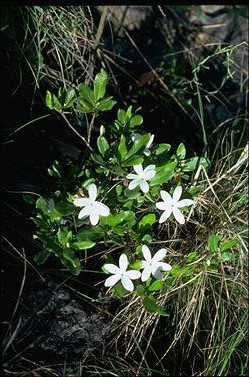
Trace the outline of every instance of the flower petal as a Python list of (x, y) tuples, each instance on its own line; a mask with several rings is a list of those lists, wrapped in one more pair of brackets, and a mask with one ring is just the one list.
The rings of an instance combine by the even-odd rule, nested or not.
[(160, 192), (161, 198), (162, 196), (163, 201), (169, 205), (171, 205), (172, 204), (172, 200), (171, 195), (167, 192), (163, 190), (161, 190)]
[(138, 165), (133, 166), (134, 171), (140, 176), (143, 174), (143, 169), (142, 164), (138, 164)]
[(165, 209), (169, 208), (171, 207), (168, 207), (166, 203), (164, 202), (158, 202), (154, 204), (156, 205), (156, 207), (160, 210), (167, 210)]
[(152, 274), (155, 278), (155, 279), (159, 280), (163, 280), (162, 279), (163, 276), (161, 272), (162, 268), (160, 265), (160, 264), (157, 265), (152, 268)]
[(165, 258), (167, 251), (168, 250), (161, 248), (163, 249), (158, 250), (155, 254), (152, 259), (152, 263), (156, 263), (160, 261), (164, 258)]
[(131, 279), (136, 279), (140, 278), (141, 274), (141, 272), (137, 270), (128, 270), (126, 273), (127, 276)]
[(139, 178), (140, 177), (136, 174), (133, 174), (131, 173), (127, 175), (126, 178), (130, 180), (135, 180)]
[(97, 196), (97, 188), (95, 184), (93, 183), (91, 184), (87, 187), (87, 189), (89, 194), (89, 198), (93, 201), (95, 201), (95, 200)]
[(90, 203), (89, 198), (76, 198), (73, 202), (74, 205), (80, 207), (84, 207), (88, 205)]
[(132, 190), (138, 186), (140, 182), (140, 181), (136, 179), (132, 181), (129, 183), (128, 189), (131, 190)]
[(164, 222), (168, 219), (172, 212), (172, 208), (170, 207), (168, 207), (162, 214), (160, 218), (159, 219), (159, 223), (163, 223)]
[(176, 205), (178, 208), (186, 207), (194, 204), (194, 201), (190, 199), (184, 199), (182, 200), (177, 202)]
[(90, 221), (92, 225), (96, 225), (99, 221), (99, 215), (94, 209), (94, 207), (92, 207), (92, 209), (90, 213)]
[(51, 210), (55, 208), (55, 203), (53, 199), (49, 199), (48, 204), (48, 208)]
[(119, 273), (120, 275), (120, 270), (116, 265), (112, 264), (106, 264), (103, 266), (105, 270), (106, 270), (110, 273), (118, 275)]
[(103, 216), (107, 216), (110, 214), (110, 210), (109, 207), (104, 204), (100, 202), (96, 201), (93, 206), (95, 208), (99, 215)]
[(172, 267), (170, 264), (162, 262), (160, 262), (160, 265), (163, 271), (169, 271), (173, 268)]
[(152, 134), (147, 144), (146, 143), (146, 148), (150, 148), (151, 144), (153, 143), (154, 137), (156, 135)]
[(78, 215), (78, 219), (81, 219), (86, 217), (89, 216), (90, 212), (90, 206), (85, 206), (87, 207), (82, 208)]
[(153, 169), (154, 171), (156, 166), (154, 165), (149, 165), (144, 169), (144, 173), (146, 173), (151, 170), (153, 171)]
[(121, 282), (124, 288), (128, 291), (132, 292), (134, 289), (134, 285), (133, 283), (128, 276), (124, 275), (121, 278)]
[(147, 266), (142, 272), (141, 281), (143, 282), (147, 281), (151, 274), (151, 266)]
[(144, 172), (144, 180), (149, 180), (153, 178), (156, 174), (156, 171), (151, 169), (151, 170), (146, 171), (148, 172)]
[(108, 287), (112, 287), (113, 286), (120, 280), (120, 276), (116, 275), (111, 275), (113, 276), (108, 277), (105, 282), (104, 285), (104, 286)]
[(146, 245), (142, 245), (142, 251), (143, 257), (144, 257), (146, 261), (150, 262), (151, 260), (151, 254), (150, 250)]
[(120, 269), (122, 272), (126, 272), (128, 265), (128, 259), (126, 255), (127, 254), (121, 254), (119, 260), (119, 265)]
[(176, 207), (174, 207), (173, 210), (173, 214), (178, 223), (183, 224), (185, 223), (185, 219), (184, 216), (180, 210)]
[(145, 193), (149, 192), (149, 185), (146, 181), (142, 180), (140, 182), (140, 186), (141, 190)]
[(143, 153), (145, 154), (143, 155), (150, 156), (151, 154), (151, 153), (150, 149), (146, 148)]
[(173, 194), (172, 198), (174, 203), (178, 202), (182, 194), (182, 188), (181, 186), (177, 186), (174, 191)]
[(131, 140), (134, 142), (140, 139), (142, 135), (138, 133), (134, 133), (131, 137)]
[(142, 268), (147, 268), (148, 266), (149, 264), (150, 266), (150, 262), (145, 260), (143, 260), (142, 263), (141, 268), (144, 269)]

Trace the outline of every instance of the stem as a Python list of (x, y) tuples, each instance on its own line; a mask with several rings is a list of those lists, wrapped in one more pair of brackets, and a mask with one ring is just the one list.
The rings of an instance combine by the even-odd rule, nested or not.
[(64, 113), (60, 113), (66, 123), (71, 130), (84, 142), (89, 149), (93, 152), (93, 150), (88, 141), (75, 129), (74, 128), (68, 120)]
[(88, 136), (87, 142), (90, 144), (91, 136), (94, 125), (95, 117), (96, 119), (96, 114), (94, 113), (91, 120), (89, 127)]
[(204, 114), (203, 105), (202, 101), (201, 96), (199, 85), (198, 77), (196, 71), (194, 74), (194, 78), (195, 78), (194, 82), (196, 86), (197, 94), (199, 109), (199, 116), (202, 129), (203, 138), (204, 148), (204, 156), (207, 157), (207, 145), (208, 145), (207, 141), (207, 137), (205, 129), (204, 120)]

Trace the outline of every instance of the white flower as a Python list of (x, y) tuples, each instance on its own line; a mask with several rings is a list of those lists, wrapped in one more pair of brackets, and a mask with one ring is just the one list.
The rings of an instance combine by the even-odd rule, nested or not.
[(149, 184), (146, 182), (153, 178), (156, 174), (155, 167), (155, 165), (149, 165), (144, 169), (143, 170), (142, 164), (140, 164), (133, 166), (134, 171), (138, 174), (128, 174), (126, 178), (132, 180), (129, 184), (128, 188), (131, 190), (137, 187), (138, 186), (140, 186), (140, 189), (146, 194), (149, 190)]
[(178, 223), (183, 224), (185, 223), (185, 219), (183, 214), (182, 213), (179, 209), (180, 208), (192, 205), (195, 201), (188, 199), (179, 200), (181, 196), (182, 192), (182, 188), (183, 187), (179, 186), (175, 188), (175, 189), (172, 196), (167, 192), (162, 190), (163, 191), (160, 191), (161, 198), (162, 196), (163, 201), (156, 203), (156, 207), (160, 210), (164, 211), (161, 216), (159, 220), (159, 224), (167, 220), (169, 216), (170, 216), (172, 212), (174, 216)]
[(147, 281), (151, 274), (158, 280), (161, 280), (163, 275), (161, 271), (169, 271), (173, 268), (168, 264), (160, 261), (164, 258), (165, 258), (167, 250), (166, 249), (162, 249), (158, 250), (154, 256), (152, 257), (149, 249), (146, 245), (142, 245), (142, 252), (145, 259), (145, 260), (142, 261), (142, 266), (143, 270), (141, 279), (143, 282)]
[[(145, 149), (143, 153), (147, 156), (149, 156), (151, 153), (150, 148), (153, 142), (154, 138), (154, 134), (152, 134), (147, 144), (146, 145)], [(131, 136), (132, 141), (134, 142), (140, 139), (142, 135), (138, 133), (136, 133)]]
[(132, 292), (134, 289), (134, 285), (132, 281), (133, 279), (137, 279), (140, 278), (141, 274), (139, 271), (135, 270), (129, 270), (127, 271), (128, 264), (128, 260), (126, 254), (122, 254), (119, 259), (119, 267), (113, 264), (105, 264), (104, 267), (107, 271), (113, 274), (113, 275), (107, 278), (104, 285), (107, 287), (111, 287), (115, 285), (121, 279), (121, 283), (126, 290)]
[(95, 184), (90, 184), (87, 188), (89, 196), (89, 198), (77, 198), (73, 201), (74, 205), (79, 207), (83, 207), (80, 211), (78, 217), (80, 219), (90, 216), (90, 221), (92, 225), (96, 225), (99, 221), (99, 217), (102, 216), (108, 216), (110, 212), (110, 209), (104, 204), (100, 202), (95, 200), (97, 196), (97, 188)]

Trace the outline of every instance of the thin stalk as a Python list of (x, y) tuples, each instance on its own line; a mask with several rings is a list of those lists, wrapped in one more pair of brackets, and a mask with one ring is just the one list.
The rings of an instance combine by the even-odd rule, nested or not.
[(93, 152), (93, 150), (88, 141), (81, 135), (80, 134), (71, 124), (68, 120), (64, 113), (60, 113), (62, 117), (70, 129), (84, 142), (89, 149)]
[(198, 73), (194, 72), (194, 78), (195, 78), (194, 82), (196, 86), (197, 94), (199, 109), (199, 113), (200, 121), (202, 129), (203, 138), (204, 146), (204, 156), (207, 157), (207, 137), (204, 124), (204, 114), (203, 107), (199, 85), (197, 74)]
[(96, 115), (94, 112), (89, 126), (88, 134), (88, 138), (87, 140), (90, 145), (92, 131), (94, 126), (94, 122), (96, 117)]

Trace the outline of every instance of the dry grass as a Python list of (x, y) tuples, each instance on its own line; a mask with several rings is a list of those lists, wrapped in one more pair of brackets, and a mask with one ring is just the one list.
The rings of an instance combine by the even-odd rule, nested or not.
[[(247, 209), (243, 200), (247, 200), (248, 177), (247, 173), (248, 159), (248, 145), (240, 151), (240, 158), (230, 167), (230, 156), (223, 162), (222, 171), (217, 163), (219, 169), (213, 177), (209, 178), (207, 173), (203, 168), (195, 182), (204, 189), (199, 196), (189, 224), (193, 224), (191, 235), (183, 236), (180, 248), (174, 253), (175, 242), (165, 244), (169, 251), (168, 258), (172, 265), (178, 263), (187, 267), (194, 267), (194, 273), (190, 277), (179, 276), (175, 279), (165, 292), (159, 296), (160, 304), (166, 307), (170, 315), (166, 321), (161, 319), (155, 314), (149, 314), (143, 307), (141, 300), (137, 297), (128, 301), (114, 319), (117, 349), (123, 344), (126, 355), (133, 355), (138, 353), (138, 347), (142, 350), (141, 365), (143, 367), (148, 353), (152, 352), (156, 338), (161, 346), (160, 351), (157, 355), (157, 365), (167, 365), (169, 360), (174, 356), (177, 363), (177, 351), (186, 360), (196, 353), (203, 361), (203, 369), (196, 369), (194, 358), (190, 363), (193, 375), (225, 375), (239, 371), (241, 376), (246, 374), (246, 351), (244, 347), (247, 335), (248, 307), (247, 230)], [(208, 252), (207, 245), (209, 234), (219, 234), (225, 239), (238, 238), (241, 242), (233, 249), (234, 263), (230, 265), (222, 265), (215, 271), (210, 271), (205, 266)], [(190, 251), (197, 251), (199, 256), (197, 260), (191, 263), (186, 263), (186, 254)], [(171, 238), (182, 238), (179, 228), (177, 234), (171, 235)], [(176, 369), (175, 373), (180, 373), (180, 369)]]

